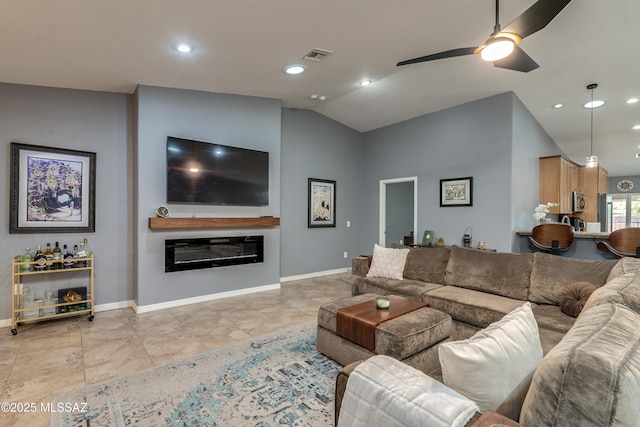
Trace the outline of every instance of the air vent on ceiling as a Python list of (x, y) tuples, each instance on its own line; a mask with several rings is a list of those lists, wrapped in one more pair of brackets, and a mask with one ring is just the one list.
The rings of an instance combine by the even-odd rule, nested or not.
[(313, 48), (312, 50), (303, 56), (303, 59), (318, 62), (334, 52), (328, 50), (316, 48)]

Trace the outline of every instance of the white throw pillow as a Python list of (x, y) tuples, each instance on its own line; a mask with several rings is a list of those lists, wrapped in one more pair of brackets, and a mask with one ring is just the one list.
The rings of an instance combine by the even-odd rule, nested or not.
[(375, 244), (374, 247), (372, 262), (366, 277), (377, 277), (403, 280), (403, 273), (409, 249), (401, 249), (385, 248)]
[(461, 394), (475, 401), (482, 410), (496, 410), (518, 387), (524, 381), (529, 380), (542, 359), (543, 355), (537, 325), (531, 309), (531, 304), (528, 302), (505, 316), (501, 320), (490, 325), (467, 340), (442, 343), (438, 350), (444, 383)]

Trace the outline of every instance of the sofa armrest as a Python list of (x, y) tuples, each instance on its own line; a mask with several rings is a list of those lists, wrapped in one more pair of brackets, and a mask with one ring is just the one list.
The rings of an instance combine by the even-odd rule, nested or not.
[(338, 426), (338, 419), (342, 402), (346, 388), (349, 376), (357, 366), (363, 362), (363, 359), (352, 363), (342, 368), (338, 375), (336, 379), (335, 394), (335, 423), (334, 425)]
[[(336, 379), (335, 402), (335, 424), (337, 427), (339, 419), (340, 412), (347, 388), (347, 384), (351, 375), (358, 366), (365, 362), (363, 359), (352, 363), (342, 368)], [(482, 414), (478, 412), (475, 412), (465, 425), (465, 427), (471, 427), (480, 418)], [(386, 356), (376, 356), (370, 360), (374, 360), (381, 357), (386, 358), (394, 364), (404, 366), (408, 369), (418, 373), (415, 369), (403, 364), (399, 361), (394, 360)], [(441, 398), (441, 393), (438, 393), (440, 400)], [(466, 399), (464, 397), (460, 396), (462, 399)], [(443, 384), (442, 387), (447, 388)], [(352, 398), (354, 397), (350, 396), (348, 397)]]
[(368, 273), (371, 262), (371, 256), (361, 255), (353, 258), (352, 261), (352, 274), (362, 277), (366, 277), (367, 273)]

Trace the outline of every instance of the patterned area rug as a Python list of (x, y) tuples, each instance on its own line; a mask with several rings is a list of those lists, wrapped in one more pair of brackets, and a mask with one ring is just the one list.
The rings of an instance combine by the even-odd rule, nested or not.
[(316, 351), (316, 323), (310, 322), (305, 324), (219, 349), (177, 362), (55, 396), (54, 402), (87, 404), (84, 413), (52, 413), (51, 426), (233, 426), (271, 427), (280, 426), (332, 426), (334, 414), (334, 384), (340, 366)]

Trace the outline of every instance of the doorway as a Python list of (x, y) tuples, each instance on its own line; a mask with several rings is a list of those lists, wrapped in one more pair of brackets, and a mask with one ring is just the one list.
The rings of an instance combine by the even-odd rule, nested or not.
[(404, 236), (412, 232), (416, 235), (417, 231), (417, 177), (407, 177), (380, 181), (380, 213), (379, 236), (379, 245), (382, 246), (393, 243), (401, 243)]

